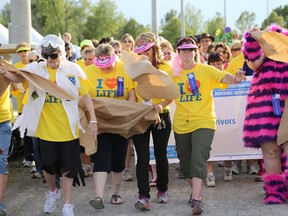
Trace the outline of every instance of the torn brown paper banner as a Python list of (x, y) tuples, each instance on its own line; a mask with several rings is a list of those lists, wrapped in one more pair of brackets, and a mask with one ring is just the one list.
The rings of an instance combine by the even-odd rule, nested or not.
[(40, 76), (30, 72), (18, 69), (14, 66), (5, 61), (3, 61), (4, 64), (8, 72), (16, 73), (21, 75), (35, 86), (40, 89), (43, 90), (56, 97), (59, 98), (66, 100), (75, 100), (75, 97), (69, 93), (59, 86)]
[(263, 32), (259, 31), (255, 31), (251, 33), (251, 34), (254, 39), (258, 41), (259, 44), (263, 50), (266, 56), (271, 59), (277, 61), (288, 63), (288, 36), (285, 35), (281, 33), (275, 32), (269, 32), (267, 31)]
[(287, 141), (288, 141), (288, 96), (285, 101), (285, 108), (280, 122), (280, 126), (279, 127), (277, 137), (278, 135), (277, 141), (278, 145), (280, 145)]
[(8, 87), (10, 83), (10, 79), (9, 81), (6, 77), (0, 75), (0, 96), (2, 96), (2, 95)]
[(173, 81), (169, 74), (163, 71), (157, 69), (149, 62), (145, 56), (141, 55), (135, 55), (130, 53), (126, 51), (122, 51), (122, 58), (124, 63), (124, 67), (126, 71), (126, 73), (130, 76), (132, 80), (137, 82), (136, 90), (141, 97), (148, 100), (156, 98), (161, 99), (167, 99), (172, 100), (180, 97), (180, 94), (175, 83)]
[[(134, 135), (144, 133), (148, 129), (151, 124), (157, 124), (159, 116), (158, 115), (153, 107), (148, 105), (122, 100), (111, 98), (92, 98), (93, 103), (98, 123), (98, 134), (103, 133), (108, 133), (119, 134), (125, 138), (129, 138)], [(85, 133), (80, 132), (80, 144), (85, 147), (85, 153), (88, 155), (95, 153), (97, 149), (97, 144), (94, 140), (89, 134), (88, 124), (89, 122), (88, 117), (89, 115), (85, 107), (84, 101), (80, 98), (79, 104), (80, 120), (82, 126), (87, 132)]]

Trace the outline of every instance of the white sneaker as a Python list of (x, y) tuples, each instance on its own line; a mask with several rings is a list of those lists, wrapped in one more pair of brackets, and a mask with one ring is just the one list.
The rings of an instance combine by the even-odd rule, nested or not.
[(73, 207), (71, 204), (64, 204), (62, 211), (62, 216), (74, 216)]
[(233, 179), (232, 174), (232, 170), (230, 168), (226, 168), (225, 166), (224, 171), (224, 181), (232, 181)]
[(231, 169), (234, 174), (239, 174), (240, 173), (237, 165), (234, 161), (232, 164), (232, 165)]
[(216, 185), (215, 180), (215, 176), (212, 174), (208, 174), (206, 180), (206, 186), (209, 187), (215, 187)]
[(46, 193), (47, 200), (46, 201), (44, 207), (44, 212), (47, 213), (51, 213), (55, 211), (56, 209), (56, 203), (58, 199), (59, 199), (61, 195), (60, 190), (57, 190), (57, 193), (49, 193), (51, 192)]
[(248, 174), (251, 175), (257, 175), (258, 173), (258, 171), (255, 166), (251, 165), (248, 167)]
[(25, 163), (23, 160), (23, 167), (30, 167), (34, 164), (33, 163), (32, 161), (26, 161), (25, 159)]

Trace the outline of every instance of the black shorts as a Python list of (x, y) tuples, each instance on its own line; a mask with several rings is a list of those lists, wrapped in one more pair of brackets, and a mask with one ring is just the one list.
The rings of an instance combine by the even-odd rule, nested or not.
[(40, 138), (40, 145), (42, 165), (43, 170), (48, 173), (53, 175), (56, 174), (62, 176), (63, 173), (68, 172), (66, 176), (72, 178), (77, 177), (78, 172), (81, 168), (80, 149), (79, 139), (63, 142), (54, 142), (42, 140)]

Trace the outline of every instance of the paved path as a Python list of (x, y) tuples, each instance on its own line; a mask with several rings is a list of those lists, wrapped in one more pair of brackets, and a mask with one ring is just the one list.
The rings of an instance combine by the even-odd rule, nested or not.
[[(105, 210), (97, 211), (89, 205), (89, 200), (94, 197), (94, 191), (92, 182), (92, 178), (86, 178), (87, 187), (73, 187), (73, 200), (75, 216), (91, 216), (97, 215), (110, 216), (114, 215), (125, 216), (143, 215), (148, 216), (152, 215), (171, 216), (186, 216), (191, 215), (191, 209), (187, 204), (189, 196), (189, 189), (186, 182), (177, 178), (177, 172), (174, 165), (170, 165), (170, 172), (169, 194), (170, 200), (168, 204), (157, 204), (155, 200), (157, 189), (151, 187), (151, 211), (147, 212), (140, 212), (133, 207), (136, 201), (137, 190), (136, 181), (128, 182), (123, 182), (121, 195), (124, 203), (118, 206), (114, 206), (110, 204), (111, 190), (111, 176), (109, 175), (105, 191), (107, 192), (104, 198)], [(233, 182), (223, 182), (223, 168), (215, 167), (216, 175), (216, 188), (206, 188), (204, 185), (203, 198), (205, 209), (202, 215), (217, 216), (268, 216), (272, 215), (283, 216), (288, 216), (288, 205), (265, 205), (261, 203), (264, 196), (261, 183), (254, 182), (254, 176), (250, 176), (244, 173), (234, 176)], [(47, 190), (47, 185), (42, 183), (42, 180), (31, 178), (30, 169), (21, 167), (21, 161), (11, 161), (9, 167), (10, 172), (8, 186), (5, 201), (8, 215), (13, 216), (38, 216), (45, 215), (42, 210), (45, 200), (45, 193)], [(61, 215), (63, 200), (61, 199), (55, 212), (51, 216)], [(135, 169), (132, 173), (135, 174)]]

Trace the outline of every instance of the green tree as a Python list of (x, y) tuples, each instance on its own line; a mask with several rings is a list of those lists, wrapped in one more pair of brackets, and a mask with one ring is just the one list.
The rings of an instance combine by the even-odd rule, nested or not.
[(215, 34), (218, 29), (222, 30), (220, 32), (220, 37), (223, 33), (224, 35), (224, 18), (223, 18), (221, 13), (220, 12), (216, 12), (216, 14), (212, 19), (207, 21), (205, 24), (206, 28), (204, 30), (205, 32), (210, 34), (211, 35), (215, 35)]
[(145, 26), (141, 24), (138, 23), (135, 19), (131, 18), (126, 22), (124, 23), (127, 23), (123, 25), (119, 30), (116, 36), (115, 35), (116, 39), (121, 39), (122, 35), (126, 34), (127, 33), (131, 34), (134, 37), (132, 38), (136, 38), (140, 33), (145, 32), (151, 31), (151, 28), (149, 26)]
[(279, 16), (275, 11), (272, 11), (268, 17), (269, 18), (266, 18), (263, 22), (261, 26), (261, 29), (265, 29), (268, 26), (273, 23), (276, 23), (281, 26), (284, 26), (284, 20), (283, 16)]
[(8, 28), (8, 23), (10, 22), (10, 18), (11, 8), (10, 3), (6, 3), (2, 10), (1, 9), (0, 15), (1, 13), (0, 19), (0, 23), (6, 27)]
[(203, 16), (201, 10), (199, 10), (193, 5), (192, 5), (188, 2), (185, 7), (185, 23), (187, 24), (188, 30), (190, 33), (191, 31), (193, 35), (199, 34), (203, 32)]
[(275, 12), (279, 15), (277, 16), (282, 16), (284, 21), (284, 26), (282, 27), (288, 28), (288, 5), (284, 5), (286, 6), (281, 7), (283, 6), (277, 7), (279, 8), (274, 9), (274, 13)]
[(90, 1), (88, 0), (31, 0), (32, 22), (32, 26), (39, 32), (44, 35), (52, 33), (57, 35), (65, 32), (69, 32), (73, 36), (72, 39), (73, 42), (78, 43), (83, 37), (83, 32), (85, 28), (86, 15), (90, 13), (89, 9)]
[(84, 34), (85, 38), (93, 38), (100, 39), (103, 37), (110, 37), (114, 36), (115, 37), (119, 31), (120, 26), (123, 26), (123, 20), (125, 20), (124, 15), (118, 12), (117, 11), (118, 8), (115, 2), (110, 0), (99, 0), (96, 5), (91, 8), (92, 13), (88, 16), (86, 24), (85, 23), (86, 29), (84, 30)]
[(255, 13), (253, 12), (249, 13), (248, 11), (245, 11), (241, 13), (235, 24), (236, 27), (238, 28), (240, 32), (243, 32), (247, 29), (254, 25), (256, 17)]

